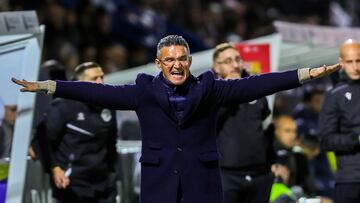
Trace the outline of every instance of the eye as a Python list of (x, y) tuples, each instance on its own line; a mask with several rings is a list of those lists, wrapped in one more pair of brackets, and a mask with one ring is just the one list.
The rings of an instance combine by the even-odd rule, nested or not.
[(228, 58), (224, 60), (225, 65), (226, 64), (230, 64), (232, 61), (232, 59), (230, 58)]
[(235, 60), (236, 62), (241, 63), (244, 61), (239, 57), (236, 57)]
[(172, 58), (167, 58), (166, 57), (165, 62), (170, 63), (174, 61), (176, 59)]
[(178, 59), (178, 60), (183, 62), (186, 61), (187, 61), (188, 57), (187, 56), (183, 56)]

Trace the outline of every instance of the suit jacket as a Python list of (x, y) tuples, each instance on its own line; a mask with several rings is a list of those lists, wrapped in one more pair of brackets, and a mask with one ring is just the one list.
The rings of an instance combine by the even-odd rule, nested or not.
[(212, 72), (208, 71), (196, 78), (191, 76), (193, 81), (187, 95), (187, 106), (182, 119), (178, 121), (169, 103), (168, 94), (160, 78), (144, 74), (138, 74), (135, 84), (114, 86), (82, 82), (73, 82), (57, 81), (55, 95), (61, 97), (89, 102), (109, 108), (123, 110), (135, 110), (139, 118), (142, 136), (141, 175), (141, 191), (140, 202), (145, 203), (175, 203), (179, 186), (181, 186), (184, 203), (222, 203), (223, 199), (219, 166), (218, 162), (219, 156), (216, 141), (216, 122), (219, 107), (225, 103), (236, 103), (249, 102), (275, 92), (300, 86), (297, 70), (280, 73), (272, 73), (235, 80), (228, 80), (215, 79)]

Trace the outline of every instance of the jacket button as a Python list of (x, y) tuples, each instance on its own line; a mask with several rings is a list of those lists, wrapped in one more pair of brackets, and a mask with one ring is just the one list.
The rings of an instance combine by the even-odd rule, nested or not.
[(177, 147), (177, 151), (182, 152), (184, 150), (180, 147)]
[(173, 174), (178, 174), (180, 172), (176, 169), (174, 169), (173, 172)]

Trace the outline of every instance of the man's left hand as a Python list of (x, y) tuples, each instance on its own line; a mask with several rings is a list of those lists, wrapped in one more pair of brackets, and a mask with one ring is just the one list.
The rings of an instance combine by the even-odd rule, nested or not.
[(329, 66), (325, 65), (321, 67), (315, 68), (311, 68), (309, 73), (311, 78), (319, 78), (332, 73), (342, 68), (341, 64), (339, 63), (332, 65)]

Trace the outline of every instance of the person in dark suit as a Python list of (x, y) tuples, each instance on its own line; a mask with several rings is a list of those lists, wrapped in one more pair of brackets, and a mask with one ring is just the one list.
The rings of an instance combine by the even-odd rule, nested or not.
[[(224, 198), (226, 203), (236, 203), (240, 202), (247, 203), (267, 203), (269, 200), (270, 192), (274, 177), (270, 170), (269, 152), (272, 150), (271, 138), (265, 135), (262, 124), (265, 119), (270, 115), (267, 99), (263, 97), (247, 103), (238, 104), (234, 103), (224, 105), (220, 108), (218, 126), (217, 130), (219, 136), (218, 141), (219, 151), (221, 156), (220, 161), (222, 179), (224, 191)], [(237, 79), (249, 76), (245, 69), (242, 59), (239, 52), (236, 47), (229, 43), (223, 43), (216, 46), (213, 56), (213, 68), (217, 77), (224, 79)]]
[(238, 103), (249, 102), (266, 95), (272, 94), (278, 91), (298, 87), (304, 82), (338, 70), (341, 65), (326, 66), (310, 69), (309, 68), (276, 73), (252, 76), (244, 79), (230, 80), (217, 80), (211, 71), (206, 72), (197, 77), (193, 76), (190, 71), (192, 60), (188, 44), (182, 36), (171, 35), (161, 39), (157, 47), (157, 57), (154, 64), (162, 71), (156, 76), (142, 74), (138, 75), (135, 84), (121, 85), (107, 85), (82, 82), (49, 81), (37, 82), (31, 82), (23, 81), (12, 78), (13, 82), (24, 87), (19, 91), (44, 92), (65, 98), (83, 101), (113, 109), (126, 110), (135, 110), (139, 118), (142, 136), (141, 175), (141, 187), (140, 202), (145, 203), (172, 203), (179, 202), (188, 203), (193, 202), (222, 203), (223, 199), (219, 165), (219, 158), (216, 141), (216, 128), (217, 114), (220, 106), (225, 103)]

